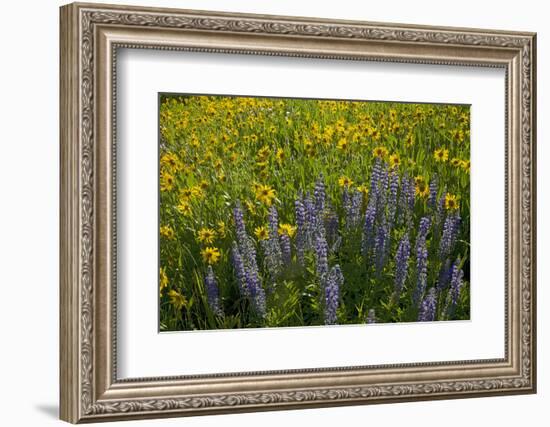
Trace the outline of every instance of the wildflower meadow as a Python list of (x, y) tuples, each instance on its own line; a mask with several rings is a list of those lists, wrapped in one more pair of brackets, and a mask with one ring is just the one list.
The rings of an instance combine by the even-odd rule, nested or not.
[(465, 105), (427, 104), (362, 101), (211, 96), (159, 95), (159, 240), (159, 305), (160, 331), (359, 324), (470, 319), (470, 107)]

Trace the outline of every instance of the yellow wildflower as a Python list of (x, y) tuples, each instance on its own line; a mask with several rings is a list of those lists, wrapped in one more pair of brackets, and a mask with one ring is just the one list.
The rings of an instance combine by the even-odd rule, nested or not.
[(168, 295), (170, 299), (170, 304), (171, 304), (178, 310), (180, 310), (187, 305), (187, 301), (185, 297), (177, 291), (173, 289), (169, 291)]
[(176, 154), (172, 152), (168, 152), (163, 155), (160, 160), (161, 166), (168, 168), (173, 171), (179, 171), (181, 168), (181, 163), (178, 158)]
[(415, 192), (418, 196), (422, 197), (426, 197), (429, 193), (429, 187), (425, 181), (423, 180), (416, 182)]
[(175, 184), (175, 177), (171, 174), (165, 171), (161, 171), (160, 182), (160, 188), (162, 192), (168, 191), (172, 190)]
[(465, 160), (461, 162), (461, 168), (465, 171), (469, 173), (470, 171), (470, 160)]
[(276, 157), (277, 161), (281, 164), (285, 159), (286, 155), (284, 149), (280, 148), (279, 148), (276, 153)]
[(221, 256), (221, 254), (218, 248), (214, 247), (207, 247), (201, 251), (201, 255), (202, 255), (204, 261), (209, 264), (214, 264), (218, 262)]
[(290, 224), (287, 224), (283, 223), (279, 225), (278, 231), (279, 235), (281, 235), (285, 234), (292, 238), (295, 234), (297, 229), (297, 227)]
[(197, 238), (199, 242), (209, 244), (213, 243), (216, 237), (216, 233), (213, 229), (209, 228), (201, 228), (198, 232)]
[(175, 233), (173, 229), (169, 226), (165, 225), (166, 226), (161, 226), (159, 230), (161, 236), (169, 240), (173, 240), (175, 237)]
[(461, 164), (461, 159), (457, 158), (453, 158), (450, 162), (451, 165), (455, 167), (459, 167)]
[(255, 191), (256, 198), (267, 206), (271, 206), (274, 198), (276, 197), (276, 191), (268, 185), (264, 185), (262, 184), (257, 187)]
[(439, 162), (445, 162), (448, 160), (448, 156), (449, 152), (447, 149), (441, 148), (436, 150), (435, 149), (434, 156), (435, 160)]
[(369, 187), (366, 185), (361, 185), (357, 187), (357, 190), (362, 193), (364, 198), (366, 198), (368, 195), (369, 191)]
[(163, 296), (162, 295), (163, 290), (167, 287), (169, 282), (164, 267), (161, 267), (160, 269), (159, 280), (159, 296)]
[(184, 200), (180, 200), (180, 202), (177, 206), (176, 209), (182, 214), (186, 216), (190, 216), (192, 212), (190, 204), (186, 201)]
[(398, 154), (396, 153), (394, 154), (392, 154), (389, 159), (390, 165), (392, 167), (397, 167), (399, 166), (401, 162)]
[(459, 205), (458, 196), (447, 193), (445, 197), (445, 208), (449, 210), (455, 210), (459, 208)]
[(339, 186), (342, 187), (351, 187), (353, 184), (353, 180), (346, 176), (341, 176), (338, 181)]
[(381, 146), (380, 146), (373, 148), (373, 156), (375, 157), (382, 158), (380, 159), (384, 158), (388, 155), (388, 151), (385, 147)]
[(349, 148), (349, 144), (346, 138), (342, 138), (338, 141), (337, 146), (337, 148), (343, 151), (345, 151)]
[(267, 229), (265, 226), (255, 227), (254, 233), (258, 239), (259, 240), (266, 240), (269, 238), (269, 234)]

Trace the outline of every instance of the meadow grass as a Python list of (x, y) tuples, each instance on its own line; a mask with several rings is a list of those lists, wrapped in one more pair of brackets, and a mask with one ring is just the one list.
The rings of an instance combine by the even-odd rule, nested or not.
[[(160, 99), (159, 187), (160, 191), (160, 330), (165, 331), (203, 329), (297, 326), (460, 319), (469, 319), (470, 114), (468, 106), (382, 102), (206, 96), (163, 95)], [(420, 231), (422, 217), (429, 223), (426, 233)]]

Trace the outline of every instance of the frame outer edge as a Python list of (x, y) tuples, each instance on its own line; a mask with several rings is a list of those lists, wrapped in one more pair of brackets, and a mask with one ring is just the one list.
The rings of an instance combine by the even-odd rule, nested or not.
[(60, 394), (59, 419), (75, 424), (80, 417), (79, 337), (79, 232), (79, 189), (78, 185), (79, 153), (78, 125), (79, 121), (78, 102), (79, 91), (78, 84), (79, 67), (78, 60), (78, 29), (77, 8), (73, 5), (60, 6), (60, 45), (60, 90), (59, 96), (60, 108), (59, 128), (60, 138), (60, 233), (59, 237), (60, 253), (60, 292), (59, 296), (60, 306), (59, 343), (60, 347), (59, 362)]
[[(517, 378), (499, 391), (498, 378), (488, 382), (480, 381), (478, 388), (455, 390), (452, 383), (402, 384), (398, 394), (382, 400), (373, 397), (388, 397), (392, 389), (379, 387), (380, 394), (364, 396), (356, 389), (330, 389), (315, 391), (296, 390), (295, 394), (271, 391), (263, 394), (240, 393), (229, 396), (197, 396), (182, 400), (173, 399), (115, 400), (100, 402), (94, 394), (97, 384), (94, 376), (95, 330), (91, 330), (90, 317), (94, 312), (97, 294), (93, 292), (97, 278), (89, 268), (96, 264), (94, 240), (97, 225), (94, 220), (96, 199), (94, 176), (97, 171), (94, 157), (95, 109), (83, 111), (82, 107), (95, 102), (94, 70), (88, 70), (86, 61), (94, 59), (94, 37), (87, 39), (80, 33), (90, 22), (80, 20), (83, 9), (147, 13), (158, 10), (167, 13), (197, 13), (193, 18), (209, 31), (217, 31), (215, 18), (240, 18), (256, 23), (265, 18), (281, 19), (291, 27), (301, 23), (313, 29), (327, 21), (318, 22), (316, 18), (266, 17), (255, 15), (206, 12), (79, 3), (60, 7), (61, 30), (60, 35), (60, 162), (61, 166), (60, 231), (60, 418), (72, 423), (174, 416), (333, 406), (341, 405), (450, 398), (504, 394), (536, 393), (536, 315), (535, 311), (536, 273), (536, 81), (536, 34), (468, 30), (462, 43), (471, 46), (479, 43), (524, 51), (526, 55), (519, 62), (528, 79), (519, 92), (523, 96), (522, 111), (530, 116), (519, 122), (530, 136), (522, 140), (527, 153), (521, 156), (523, 163), (520, 172), (526, 179), (518, 197), (524, 197), (523, 218), (527, 224), (525, 254), (528, 271), (525, 277), (523, 308), (529, 314), (522, 317), (525, 334), (520, 334), (524, 341), (519, 353), (520, 360), (526, 360), (521, 378)], [(406, 26), (395, 30), (408, 30), (405, 34), (398, 33), (398, 39), (415, 38), (414, 28), (447, 32), (444, 38), (435, 40), (418, 33), (420, 42), (426, 44), (461, 44), (450, 37), (460, 28), (447, 28)], [(363, 33), (356, 32), (332, 34), (325, 28), (319, 28), (319, 36), (328, 36), (332, 39), (363, 38)], [(283, 34), (283, 27), (266, 27), (269, 33)], [(255, 31), (254, 27), (238, 28), (237, 32), (250, 33)], [(311, 35), (298, 28), (299, 37)], [(354, 25), (349, 22), (335, 21), (333, 24)], [(146, 21), (141, 24), (132, 21), (132, 25), (151, 25)], [(386, 24), (390, 31), (397, 24)]]
[(530, 80), (531, 86), (530, 91), (531, 95), (530, 112), (531, 119), (530, 123), (531, 139), (531, 224), (532, 233), (531, 250), (531, 353), (531, 387), (532, 393), (537, 393), (537, 386), (538, 382), (537, 371), (537, 280), (538, 271), (537, 264), (537, 113), (537, 33), (533, 33), (531, 37), (530, 45), (531, 49), (531, 71)]

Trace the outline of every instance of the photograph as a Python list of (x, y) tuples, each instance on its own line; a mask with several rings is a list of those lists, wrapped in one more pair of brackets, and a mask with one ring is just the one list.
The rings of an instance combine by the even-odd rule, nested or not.
[(470, 105), (392, 102), (368, 100), (311, 99), (167, 93), (159, 93), (159, 331), (181, 331), (273, 327), (300, 327), (384, 323), (470, 320)]

